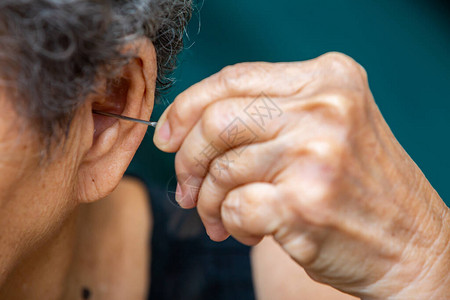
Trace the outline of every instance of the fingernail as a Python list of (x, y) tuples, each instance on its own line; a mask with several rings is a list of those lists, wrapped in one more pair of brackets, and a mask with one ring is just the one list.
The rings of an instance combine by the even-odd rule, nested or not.
[(182, 195), (182, 191), (181, 187), (179, 183), (177, 183), (176, 193), (175, 194), (175, 198), (179, 205), (180, 204), (181, 206), (182, 197), (183, 199)]
[(159, 128), (158, 135), (158, 139), (161, 143), (166, 144), (169, 142), (171, 134), (171, 129), (169, 123), (170, 122), (165, 121), (163, 125)]

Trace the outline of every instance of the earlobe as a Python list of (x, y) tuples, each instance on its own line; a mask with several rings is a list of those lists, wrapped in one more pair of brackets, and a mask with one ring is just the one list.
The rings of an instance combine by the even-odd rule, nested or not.
[(156, 56), (153, 45), (147, 39), (131, 45), (136, 55), (123, 69), (121, 75), (117, 78), (105, 80), (105, 92), (102, 97), (97, 97), (85, 105), (90, 105), (90, 116), (94, 129), (91, 133), (92, 143), (87, 150), (79, 170), (79, 202), (92, 202), (104, 197), (114, 189), (121, 179), (145, 134), (147, 126), (100, 115), (93, 114), (91, 110), (97, 110), (149, 120), (153, 108), (156, 80)]

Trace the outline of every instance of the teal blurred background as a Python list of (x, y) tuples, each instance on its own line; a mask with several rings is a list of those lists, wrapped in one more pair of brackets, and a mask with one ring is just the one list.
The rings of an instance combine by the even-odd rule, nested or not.
[[(186, 49), (180, 57), (180, 64), (174, 76), (178, 81), (170, 93), (157, 104), (151, 120), (157, 120), (171, 99), (188, 87), (228, 65), (246, 61), (299, 61), (313, 58), (330, 51), (338, 51), (348, 54), (365, 67), (369, 75), (369, 82), (377, 104), (398, 140), (419, 166), (446, 203), (450, 205), (450, 184), (448, 176), (450, 170), (449, 141), (450, 117), (450, 15), (449, 4), (444, 1), (392, 0), (364, 1), (358, 0), (324, 1), (300, 0), (296, 1), (288, 0), (229, 0), (225, 1), (207, 0), (197, 4), (197, 10), (190, 24), (186, 41)], [(165, 187), (174, 175), (174, 155), (161, 153), (152, 143), (153, 129), (149, 129), (146, 137), (128, 171)]]

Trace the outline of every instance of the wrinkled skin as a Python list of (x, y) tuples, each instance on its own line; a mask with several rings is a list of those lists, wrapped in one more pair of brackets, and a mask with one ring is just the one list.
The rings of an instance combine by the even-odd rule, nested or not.
[[(251, 245), (257, 244), (265, 235), (272, 235), (288, 254), (303, 267), (312, 278), (348, 293), (367, 299), (442, 299), (450, 294), (449, 210), (420, 170), (396, 140), (374, 102), (364, 69), (349, 57), (336, 53), (329, 53), (311, 61), (291, 63), (246, 63), (228, 67), (190, 88), (180, 95), (161, 117), (155, 137), (155, 144), (164, 151), (176, 152), (176, 168), (180, 185), (176, 197), (182, 207), (189, 208), (196, 206), (210, 237), (216, 241), (224, 240), (230, 234), (242, 242)], [(255, 115), (255, 104), (260, 113)]]
[[(143, 38), (126, 45), (136, 55), (117, 73), (118, 85), (113, 90), (107, 80), (99, 79), (98, 87), (105, 90), (105, 94), (97, 93), (88, 96), (75, 113), (66, 136), (58, 136), (58, 140), (44, 159), (40, 154), (44, 147), (38, 137), (35, 127), (18, 112), (8, 90), (0, 88), (0, 197), (0, 299), (80, 299), (80, 292), (86, 284), (93, 292), (95, 299), (124, 299), (123, 295), (129, 295), (127, 299), (146, 294), (146, 277), (145, 256), (148, 225), (146, 221), (146, 203), (136, 194), (128, 193), (134, 200), (120, 201), (98, 201), (112, 192), (121, 180), (146, 131), (146, 126), (94, 115), (92, 109), (108, 111), (149, 120), (153, 108), (157, 70), (156, 50), (150, 40)], [(138, 223), (141, 227), (131, 226)]]

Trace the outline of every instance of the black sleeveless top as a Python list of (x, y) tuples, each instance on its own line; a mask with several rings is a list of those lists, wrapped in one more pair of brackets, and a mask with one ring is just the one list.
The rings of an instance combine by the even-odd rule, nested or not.
[[(196, 209), (188, 210), (182, 209), (175, 204), (171, 192), (167, 193), (167, 188), (150, 182), (144, 178), (140, 178), (148, 188), (151, 201), (154, 223), (153, 234), (151, 242), (151, 277), (149, 299), (154, 300), (208, 300), (212, 299), (223, 300), (237, 299), (242, 300), (255, 300), (254, 294), (249, 253), (250, 248), (230, 238), (223, 242), (217, 243), (210, 240), (198, 215)], [(135, 176), (130, 172), (129, 176)]]

